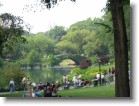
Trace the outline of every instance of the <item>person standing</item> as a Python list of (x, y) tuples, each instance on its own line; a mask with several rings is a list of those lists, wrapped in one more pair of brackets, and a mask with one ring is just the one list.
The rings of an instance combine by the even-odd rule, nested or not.
[(101, 83), (100, 73), (96, 74), (97, 86), (99, 82), (100, 85)]
[(13, 93), (15, 90), (15, 84), (13, 79), (12, 77), (9, 83), (10, 89), (10, 93)]
[(23, 77), (22, 81), (22, 85), (24, 92), (26, 89), (26, 77)]
[(73, 76), (72, 82), (73, 80), (74, 88), (76, 88), (78, 87), (78, 78), (76, 74)]
[(63, 76), (64, 88), (66, 87), (67, 76), (65, 75)]
[(31, 81), (28, 75), (27, 80), (27, 89), (30, 93), (31, 91)]

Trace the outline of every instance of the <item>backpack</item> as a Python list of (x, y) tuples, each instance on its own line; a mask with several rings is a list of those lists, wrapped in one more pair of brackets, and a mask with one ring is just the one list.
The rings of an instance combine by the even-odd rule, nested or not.
[(9, 86), (12, 87), (13, 87), (13, 83), (10, 83)]

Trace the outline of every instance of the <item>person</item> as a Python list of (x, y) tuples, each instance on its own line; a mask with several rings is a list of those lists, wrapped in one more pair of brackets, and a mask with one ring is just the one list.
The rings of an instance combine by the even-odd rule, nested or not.
[(44, 97), (51, 97), (52, 95), (52, 87), (48, 81), (46, 86), (44, 86)]
[(99, 82), (100, 79), (100, 73), (97, 73), (96, 78)]
[(112, 67), (112, 80), (115, 81), (115, 69), (116, 68)]
[(31, 81), (28, 75), (27, 80), (27, 88), (30, 93), (31, 91)]
[(116, 68), (112, 67), (112, 74), (115, 74), (115, 69)]
[(90, 86), (91, 84), (91, 82), (87, 79), (85, 79), (84, 82), (84, 86)]
[(108, 76), (110, 77), (112, 75), (111, 68), (109, 68), (108, 71)]
[(70, 85), (70, 84), (69, 80), (66, 80), (66, 88), (69, 89)]
[(101, 76), (102, 84), (106, 85), (105, 84), (105, 77), (103, 73)]
[(58, 97), (58, 92), (57, 94), (58, 88), (54, 85), (53, 84), (52, 93), (52, 97)]
[(65, 74), (63, 77), (64, 87), (66, 87), (67, 76)]
[(83, 82), (81, 78), (80, 77), (78, 81), (79, 83), (79, 87), (82, 87), (82, 84)]
[(74, 87), (75, 88), (79, 87), (77, 86), (78, 84), (78, 78), (76, 74), (75, 74), (72, 81), (73, 81)]
[(22, 81), (22, 85), (24, 92), (26, 89), (26, 77), (23, 77)]
[(13, 93), (15, 90), (15, 84), (13, 79), (12, 77), (9, 83), (10, 89), (10, 93)]
[(39, 91), (41, 91), (44, 87), (44, 85), (41, 81), (37, 86)]
[(42, 97), (41, 92), (43, 91), (36, 91), (35, 95), (36, 93), (36, 97)]
[(57, 88), (61, 87), (61, 85), (60, 81), (57, 81)]
[(96, 77), (97, 85), (99, 81), (99, 84), (101, 80), (100, 77), (100, 73), (97, 73)]

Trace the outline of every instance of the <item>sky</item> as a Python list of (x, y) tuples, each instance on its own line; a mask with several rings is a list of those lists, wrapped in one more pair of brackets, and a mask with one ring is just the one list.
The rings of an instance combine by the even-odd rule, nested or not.
[[(84, 5), (84, 0), (76, 0), (76, 3), (74, 3), (69, 0), (64, 0), (54, 7), (49, 10), (44, 8), (47, 8), (43, 6), (44, 9), (41, 8), (39, 0), (0, 0), (3, 5), (4, 6), (0, 7), (0, 14), (3, 13), (7, 12), (8, 13), (12, 13), (12, 14), (17, 16), (21, 16), (25, 23), (31, 25), (31, 32), (34, 33), (40, 32), (44, 32), (52, 28), (56, 25), (60, 26), (64, 26), (65, 28), (69, 28), (70, 26), (71, 25), (79, 21), (86, 20), (84, 19), (90, 18), (94, 19), (96, 17), (100, 17), (105, 13), (100, 11), (105, 7), (105, 5), (107, 0), (85, 0), (86, 2)], [(30, 8), (26, 9), (26, 5), (29, 5)], [(34, 8), (31, 8), (32, 7)]]
[[(100, 11), (104, 8), (107, 0), (85, 0), (86, 2), (84, 5), (84, 0), (76, 0), (76, 2), (74, 3), (69, 0), (64, 0), (57, 5), (53, 8), (49, 9), (51, 10), (46, 9), (46, 7), (42, 6), (42, 8), (41, 8), (39, 0), (0, 0), (3, 5), (4, 6), (0, 7), (0, 14), (3, 13), (7, 12), (8, 13), (12, 13), (12, 14), (17, 16), (21, 16), (25, 23), (31, 25), (31, 32), (34, 33), (40, 32), (44, 32), (52, 28), (56, 25), (60, 26), (64, 26), (65, 28), (69, 28), (70, 26), (71, 25), (79, 21), (86, 20), (87, 18), (91, 18), (93, 19), (96, 17), (100, 17), (105, 13)], [(26, 8), (27, 6), (27, 5), (31, 8)], [(45, 9), (42, 9), (43, 8)]]

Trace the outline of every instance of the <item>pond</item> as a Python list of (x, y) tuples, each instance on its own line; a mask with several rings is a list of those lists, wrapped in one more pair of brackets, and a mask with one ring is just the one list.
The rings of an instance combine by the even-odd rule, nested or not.
[(50, 82), (55, 82), (62, 78), (64, 74), (65, 75), (68, 75), (70, 72), (72, 68), (70, 67), (63, 67), (65, 68), (61, 67), (57, 68), (53, 67), (49, 68), (45, 68), (39, 69), (28, 69), (24, 70), (26, 69), (22, 70), (25, 71), (26, 76), (29, 76), (31, 80), (31, 82), (39, 83), (40, 82), (44, 83), (48, 82), (52, 83)]

